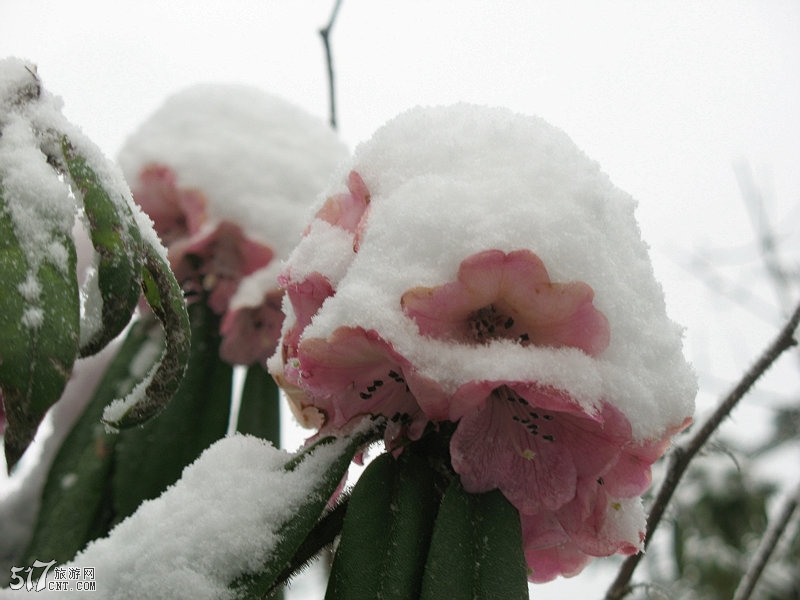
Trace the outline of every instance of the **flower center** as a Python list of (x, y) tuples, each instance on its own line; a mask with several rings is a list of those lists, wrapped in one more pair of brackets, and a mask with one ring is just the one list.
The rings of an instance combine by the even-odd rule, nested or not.
[(467, 318), (469, 336), (478, 343), (486, 344), (495, 339), (510, 339), (515, 340), (525, 346), (531, 341), (528, 333), (520, 331), (519, 325), (513, 316), (500, 309), (494, 303), (472, 312)]

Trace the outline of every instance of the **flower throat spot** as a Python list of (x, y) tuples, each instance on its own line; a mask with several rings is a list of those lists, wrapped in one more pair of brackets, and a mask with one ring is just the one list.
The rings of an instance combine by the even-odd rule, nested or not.
[[(366, 387), (365, 391), (359, 391), (359, 397), (363, 400), (370, 400), (375, 392), (385, 384), (384, 380), (378, 379), (372, 381), (372, 384)], [(405, 383), (405, 379), (394, 370), (390, 370), (388, 373), (389, 378), (396, 383), (404, 385), (406, 392), (410, 391), (409, 387)]]
[[(530, 435), (539, 437), (540, 431), (540, 427), (537, 422), (540, 418), (551, 423), (554, 419), (554, 416), (550, 414), (540, 414), (536, 411), (528, 410), (526, 412), (520, 413), (522, 406), (529, 406), (529, 403), (507, 387), (503, 386), (492, 391), (491, 394), (494, 398), (501, 400), (506, 400), (510, 402), (513, 413), (511, 417), (512, 421), (519, 424), (525, 428)], [(546, 433), (541, 435), (541, 439), (550, 443), (555, 442), (555, 436), (551, 433)]]
[[(469, 326), (469, 333), (473, 340), (479, 343), (489, 343), (492, 339), (505, 338), (514, 339), (514, 334), (510, 331), (515, 325), (515, 319), (511, 316), (503, 314), (494, 304), (490, 304), (473, 312), (467, 318)], [(529, 342), (530, 337), (526, 332), (516, 336), (516, 341), (523, 343)]]

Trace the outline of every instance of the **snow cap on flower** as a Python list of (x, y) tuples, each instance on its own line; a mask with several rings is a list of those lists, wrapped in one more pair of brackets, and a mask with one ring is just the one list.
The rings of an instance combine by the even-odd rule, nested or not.
[(285, 266), (280, 281), (288, 290), (280, 348), (268, 362), (270, 370), (287, 390), (296, 411), (324, 429), (341, 429), (371, 415), (382, 415), (391, 422), (386, 436), (390, 447), (401, 435), (416, 440), (428, 422), (457, 422), (450, 444), (452, 465), (468, 493), (499, 489), (521, 513), (532, 582), (577, 573), (592, 556), (637, 552), (643, 540), (644, 514), (638, 497), (650, 484), (650, 466), (666, 450), (671, 435), (687, 425), (693, 412), (696, 380), (682, 353), (681, 329), (666, 316), (664, 300), (634, 217), (635, 202), (623, 192), (559, 130), (541, 120), (501, 109), (464, 105), (412, 109), (389, 122), (360, 147), (327, 194)]
[(208, 292), (211, 309), (224, 316), (222, 353), (226, 360), (237, 362), (261, 362), (272, 353), (281, 326), (276, 263), (286, 258), (307, 224), (309, 206), (328, 182), (331, 172), (347, 154), (345, 146), (324, 122), (279, 98), (245, 85), (197, 84), (170, 97), (126, 142), (118, 158), (139, 205), (150, 215), (161, 238), (169, 246), (169, 258), (179, 280), (189, 289)]
[[(357, 252), (352, 249), (353, 229), (329, 224), (324, 215), (314, 220), (286, 264), (287, 281), (301, 282), (313, 272), (336, 288), (302, 333), (302, 339), (328, 338), (340, 327), (356, 327), (375, 332), (426, 377), (435, 381), (449, 394), (471, 381), (533, 381), (565, 391), (588, 412), (595, 413), (604, 399), (629, 419), (635, 439), (653, 438), (692, 415), (697, 381), (682, 354), (682, 329), (667, 317), (662, 289), (655, 279), (647, 250), (634, 216), (635, 201), (613, 185), (605, 174), (560, 130), (535, 117), (519, 115), (505, 109), (462, 105), (412, 109), (393, 119), (357, 148), (353, 161), (342, 169), (339, 182), (324, 197), (347, 193), (351, 170), (356, 172), (368, 191), (369, 209)], [(535, 255), (536, 266), (519, 267), (540, 272), (548, 291), (541, 300), (528, 300), (534, 320), (549, 296), (566, 289), (576, 317), (597, 330), (600, 318), (608, 323), (608, 340), (599, 333), (586, 333), (587, 347), (580, 341), (524, 345), (500, 336), (486, 344), (470, 344), (438, 334), (434, 319), (455, 319), (456, 310), (445, 303), (470, 302), (452, 286), (467, 288), (463, 274), (486, 250), (513, 266), (515, 253), (525, 250)], [(531, 280), (516, 281), (523, 273), (510, 270), (503, 302), (509, 305), (530, 293)], [(421, 287), (454, 299), (435, 305), (418, 299)], [(278, 354), (271, 362), (273, 370), (282, 370)], [(565, 333), (542, 334), (556, 339)]]

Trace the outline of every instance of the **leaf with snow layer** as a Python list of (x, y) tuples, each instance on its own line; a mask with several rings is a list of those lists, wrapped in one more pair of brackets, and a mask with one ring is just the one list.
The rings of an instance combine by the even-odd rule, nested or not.
[[(158, 418), (149, 420), (141, 426), (120, 431), (114, 452), (113, 487), (114, 518), (117, 522), (132, 514), (143, 501), (157, 497), (179, 479), (184, 468), (196, 460), (204, 450), (225, 435), (229, 418), (233, 372), (232, 367), (219, 358), (219, 318), (204, 302), (196, 302), (188, 307), (192, 329), (192, 341), (187, 370), (179, 388)], [(151, 327), (157, 327), (154, 319), (150, 318)]]
[(144, 250), (144, 265), (142, 271), (142, 288), (146, 300), (165, 330), (165, 346), (164, 351), (140, 384), (125, 398), (115, 400), (105, 409), (102, 422), (113, 428), (125, 428), (141, 424), (161, 411), (177, 391), (187, 367), (190, 352), (191, 328), (183, 293), (164, 257), (152, 246), (146, 243), (142, 245)]
[(350, 499), (326, 594), (326, 600), (377, 598), (402, 600), (419, 597), (426, 557), (434, 524), (439, 497), (436, 491), (433, 472), (427, 462), (407, 451), (396, 460), (391, 454), (383, 454), (372, 462), (358, 480)]
[(326, 505), (340, 483), (356, 452), (367, 443), (376, 439), (376, 428), (369, 428), (339, 439), (331, 437), (321, 439), (300, 452), (285, 465), (284, 470), (288, 472), (294, 471), (304, 463), (316, 460), (315, 455), (319, 449), (332, 444), (336, 445), (337, 455), (330, 465), (311, 485), (311, 489), (302, 502), (297, 504), (291, 519), (280, 526), (277, 532), (277, 542), (270, 552), (268, 559), (260, 572), (240, 577), (231, 587), (238, 598), (261, 598), (274, 591), (274, 583), (320, 518)]
[(4, 288), (0, 305), (0, 381), (7, 420), (4, 444), (9, 471), (14, 466), (30, 443), (45, 413), (59, 398), (69, 377), (78, 352), (79, 302), (76, 272), (76, 251), (71, 239), (55, 230), (50, 231), (50, 245), (66, 258), (66, 268), (62, 269), (51, 260), (42, 260), (38, 266), (30, 265), (17, 237), (0, 181), (0, 280)]
[(129, 322), (141, 294), (140, 275), (142, 266), (141, 237), (128, 204), (123, 198), (113, 199), (112, 193), (105, 189), (85, 157), (81, 156), (65, 136), (62, 140), (62, 148), (69, 174), (83, 198), (84, 209), (90, 225), (89, 231), (94, 248), (99, 258), (98, 268), (99, 286), (102, 302), (101, 325), (88, 340), (82, 340), (81, 355), (86, 356), (96, 353), (120, 333)]
[(445, 493), (436, 521), (425, 570), (420, 598), (424, 600), (437, 600), (444, 598), (455, 600), (472, 600), (496, 598), (527, 600), (528, 596), (520, 519), (517, 511), (497, 489), (483, 494), (466, 493), (458, 480), (454, 480)]

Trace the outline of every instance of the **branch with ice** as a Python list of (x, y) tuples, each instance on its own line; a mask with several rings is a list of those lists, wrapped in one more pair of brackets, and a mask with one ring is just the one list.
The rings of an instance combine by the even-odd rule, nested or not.
[[(60, 397), (76, 359), (99, 351), (128, 325), (144, 286), (145, 296), (163, 324), (166, 334), (166, 349), (151, 371), (145, 393), (126, 399), (124, 412), (108, 417), (109, 426), (136, 424), (154, 415), (166, 404), (180, 379), (189, 352), (188, 319), (181, 292), (166, 262), (166, 253), (146, 216), (135, 205), (122, 175), (81, 132), (60, 114), (60, 101), (43, 89), (34, 66), (16, 58), (0, 61), (0, 228), (2, 232), (0, 273), (7, 288), (0, 312), (0, 333), (3, 343), (0, 364), (0, 385), (7, 423), (4, 439), (9, 470), (16, 463), (32, 439), (45, 413)], [(82, 290), (78, 290), (75, 245), (72, 235), (75, 218), (81, 219), (90, 235), (95, 255), (94, 273)]]

